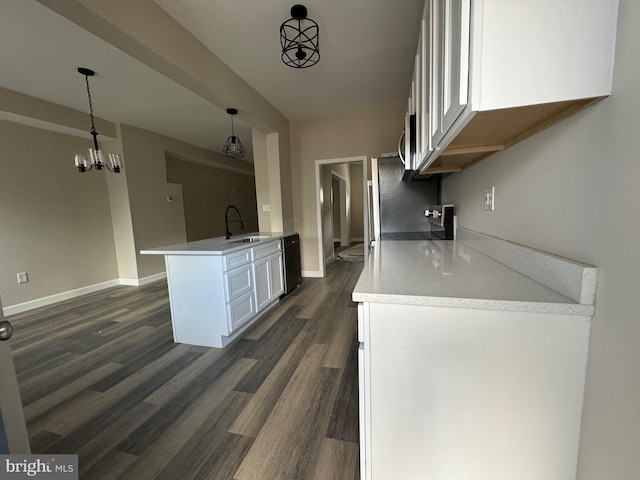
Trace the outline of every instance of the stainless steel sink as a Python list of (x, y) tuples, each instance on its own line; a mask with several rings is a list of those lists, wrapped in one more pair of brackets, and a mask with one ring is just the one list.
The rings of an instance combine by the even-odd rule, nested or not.
[(271, 238), (268, 236), (246, 236), (248, 237), (243, 237), (233, 240), (228, 240), (229, 243), (251, 243), (260, 241), (267, 238)]
[(261, 240), (261, 238), (245, 238), (241, 239), (235, 240), (230, 241), (230, 243), (248, 243), (257, 242)]

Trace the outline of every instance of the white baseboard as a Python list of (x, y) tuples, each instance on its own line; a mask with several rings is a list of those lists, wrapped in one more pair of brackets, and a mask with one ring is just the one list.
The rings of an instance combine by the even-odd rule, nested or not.
[(137, 286), (142, 286), (156, 281), (161, 280), (166, 278), (166, 272), (162, 272), (157, 274), (156, 274), (139, 279), (130, 279), (120, 278), (120, 285)]
[(63, 301), (68, 300), (109, 288), (122, 285), (131, 286), (141, 286), (166, 278), (166, 271), (160, 273), (145, 277), (141, 279), (116, 279), (67, 291), (17, 304), (8, 306), (3, 308), (3, 313), (6, 317), (27, 311), (46, 306)]
[(22, 303), (9, 306), (3, 308), (3, 312), (5, 316), (8, 316), (20, 313), (37, 308), (49, 305), (99, 291), (116, 286), (120, 285), (120, 280), (118, 279), (112, 280), (56, 294), (36, 299)]
[(301, 271), (302, 277), (313, 278), (322, 278), (321, 272), (319, 271)]

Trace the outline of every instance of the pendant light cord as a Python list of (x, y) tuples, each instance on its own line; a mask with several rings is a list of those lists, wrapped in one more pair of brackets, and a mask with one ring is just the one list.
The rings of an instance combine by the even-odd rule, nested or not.
[(92, 97), (91, 96), (88, 77), (89, 76), (85, 75), (85, 79), (87, 90), (88, 99), (90, 111), (91, 129), (91, 135), (93, 136), (94, 144), (95, 149), (98, 150), (97, 137), (97, 132), (95, 127), (93, 111)]

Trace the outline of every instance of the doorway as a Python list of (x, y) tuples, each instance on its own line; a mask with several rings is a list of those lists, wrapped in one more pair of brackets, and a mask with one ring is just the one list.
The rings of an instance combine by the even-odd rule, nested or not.
[[(334, 258), (334, 240), (347, 247), (351, 242), (363, 242), (366, 246), (369, 241), (369, 226), (368, 209), (363, 207), (367, 204), (367, 182), (369, 169), (366, 156), (320, 160), (316, 161), (316, 177), (318, 240), (319, 275), (325, 277), (326, 263)], [(351, 171), (357, 172), (352, 176)]]

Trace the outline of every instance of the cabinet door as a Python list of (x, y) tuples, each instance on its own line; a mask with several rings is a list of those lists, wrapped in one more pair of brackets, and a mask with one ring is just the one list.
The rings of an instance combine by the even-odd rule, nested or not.
[(417, 107), (419, 121), (417, 125), (416, 131), (419, 147), (417, 151), (414, 166), (413, 168), (417, 170), (425, 158), (429, 155), (432, 150), (429, 131), (431, 114), (430, 109), (431, 89), (432, 85), (431, 78), (432, 46), (430, 28), (430, 4), (427, 2), (421, 24), (421, 32), (419, 41), (420, 61), (419, 65), (420, 69), (420, 82), (421, 93)]
[(422, 58), (422, 53), (419, 42), (418, 52), (415, 59), (414, 72), (414, 78), (415, 90), (413, 110), (415, 115), (415, 125), (410, 131), (415, 138), (413, 143), (414, 149), (408, 160), (407, 165), (408, 169), (413, 170), (417, 168), (418, 159), (421, 148), (421, 141), (419, 133), (422, 121), (422, 112), (420, 111), (421, 99), (424, 93), (421, 68)]
[(231, 334), (238, 328), (253, 318), (257, 313), (255, 300), (253, 292), (246, 294), (227, 304), (228, 333)]
[(424, 79), (428, 82), (429, 102), (429, 116), (428, 129), (429, 145), (432, 150), (436, 149), (438, 144), (442, 137), (440, 126), (440, 118), (441, 84), (442, 80), (441, 69), (442, 71), (440, 56), (442, 22), (439, 21), (442, 9), (442, 0), (427, 0), (425, 4), (424, 19), (429, 32), (429, 61), (427, 66), (429, 70), (428, 76)]
[(254, 261), (253, 265), (255, 281), (255, 293), (257, 310), (259, 311), (263, 308), (270, 302), (272, 297), (271, 292), (270, 269), (270, 257), (267, 257)]
[(440, 26), (438, 33), (438, 44), (441, 83), (440, 90), (440, 138), (446, 134), (465, 107), (468, 101), (468, 86), (469, 36), (470, 9), (469, 0), (443, 0), (437, 3), (439, 8), (437, 20)]
[(270, 299), (273, 300), (277, 298), (284, 293), (284, 284), (283, 265), (282, 254), (275, 254), (269, 257), (270, 290)]
[(440, 143), (464, 109), (468, 101), (469, 44), (470, 38), (470, 0), (432, 0), (430, 9), (425, 10), (425, 15), (430, 14), (432, 50), (431, 74), (430, 117), (430, 125), (429, 130), (432, 150), (441, 150)]

